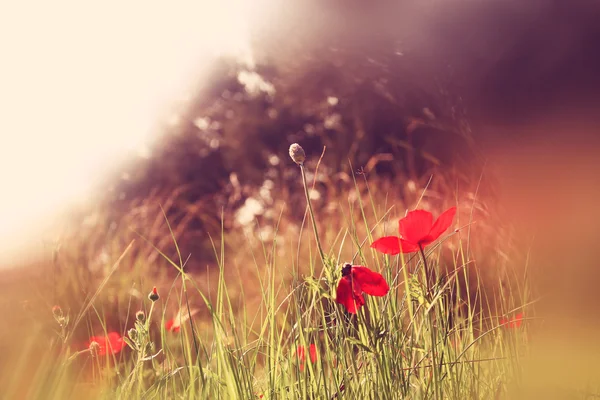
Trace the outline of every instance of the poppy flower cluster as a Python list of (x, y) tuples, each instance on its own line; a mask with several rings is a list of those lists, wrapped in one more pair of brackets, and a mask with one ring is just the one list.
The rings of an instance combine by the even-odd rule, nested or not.
[(86, 347), (94, 350), (98, 356), (103, 356), (107, 354), (116, 354), (120, 352), (126, 347), (126, 343), (118, 332), (110, 332), (105, 336), (91, 336), (86, 344)]
[(440, 215), (434, 223), (433, 216), (430, 212), (423, 210), (414, 210), (407, 213), (406, 217), (399, 220), (399, 232), (400, 236), (388, 236), (380, 238), (372, 243), (370, 247), (384, 254), (395, 255), (402, 253), (410, 253), (419, 251), (439, 238), (449, 227), (452, 223), (456, 212), (456, 207), (451, 207)]
[[(439, 238), (449, 227), (452, 223), (456, 212), (456, 207), (451, 207), (440, 215), (438, 219), (434, 221), (433, 216), (430, 212), (423, 210), (414, 210), (407, 213), (406, 217), (399, 220), (399, 236), (389, 236), (383, 237), (373, 242), (371, 247), (384, 254), (395, 255), (402, 253), (410, 253), (419, 251)], [(336, 292), (336, 302), (343, 305), (349, 313), (354, 314), (365, 304), (364, 293), (376, 296), (384, 296), (389, 292), (389, 287), (382, 275), (362, 266), (356, 266), (346, 263), (342, 269), (342, 277), (338, 284)]]
[[(297, 349), (297, 354), (300, 364), (300, 370), (303, 371), (305, 367), (306, 359), (306, 350), (305, 346), (298, 346)], [(310, 362), (314, 363), (317, 361), (317, 350), (315, 344), (310, 344), (309, 349)]]
[(365, 304), (363, 293), (375, 296), (385, 296), (389, 290), (389, 286), (382, 275), (371, 270), (367, 267), (345, 263), (342, 269), (342, 277), (338, 284), (336, 292), (336, 302), (343, 305), (349, 313), (354, 314)]

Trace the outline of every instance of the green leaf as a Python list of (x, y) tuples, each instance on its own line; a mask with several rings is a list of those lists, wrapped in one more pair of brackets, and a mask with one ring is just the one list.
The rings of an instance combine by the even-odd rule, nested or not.
[(137, 352), (139, 350), (136, 344), (133, 342), (127, 337), (123, 337), (123, 339), (128, 346)]

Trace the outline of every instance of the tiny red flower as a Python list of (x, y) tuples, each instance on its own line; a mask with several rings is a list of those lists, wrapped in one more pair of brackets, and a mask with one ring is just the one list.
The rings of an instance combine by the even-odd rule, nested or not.
[(336, 302), (343, 305), (350, 314), (355, 314), (365, 303), (363, 292), (374, 296), (383, 296), (387, 294), (389, 290), (389, 286), (382, 275), (372, 271), (366, 267), (362, 266), (356, 266), (346, 263), (342, 269), (342, 277), (339, 282), (336, 292)]
[(523, 319), (523, 313), (518, 313), (520, 314), (516, 314), (513, 318), (501, 318), (500, 321), (500, 325), (505, 326), (509, 328), (518, 328), (522, 325)]
[(434, 223), (433, 216), (430, 212), (423, 210), (415, 210), (411, 211), (403, 218), (399, 220), (399, 229), (400, 237), (392, 236), (383, 237), (373, 242), (371, 247), (385, 254), (395, 255), (401, 253), (411, 253), (425, 247), (437, 239), (446, 231), (453, 221), (456, 211), (456, 207), (451, 207), (439, 216), (439, 217)]
[[(300, 370), (303, 371), (305, 366), (306, 358), (305, 350), (305, 346), (298, 346), (297, 351), (297, 355), (300, 361)], [(309, 349), (309, 353), (310, 359), (312, 363), (315, 363), (317, 359), (317, 350), (315, 344), (310, 344)]]
[(98, 344), (97, 349), (97, 354), (100, 356), (106, 355), (108, 353), (112, 354), (116, 354), (120, 352), (126, 345), (120, 334), (116, 332), (110, 332), (105, 336), (91, 336), (86, 344), (87, 349), (94, 342)]

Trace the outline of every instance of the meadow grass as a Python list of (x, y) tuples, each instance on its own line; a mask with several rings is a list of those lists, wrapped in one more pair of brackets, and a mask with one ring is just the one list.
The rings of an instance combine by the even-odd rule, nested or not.
[[(500, 273), (500, 262), (476, 246), (478, 226), (473, 219), (473, 204), (459, 204), (458, 197), (443, 200), (446, 206), (455, 205), (460, 209), (451, 229), (421, 253), (381, 255), (368, 247), (374, 239), (397, 230), (397, 219), (405, 213), (396, 202), (370, 187), (366, 177), (363, 183), (354, 181), (356, 193), (363, 193), (344, 205), (341, 201), (332, 216), (320, 216), (308, 207), (299, 232), (285, 226), (285, 207), (281, 211), (270, 241), (257, 240), (253, 231), (233, 234), (221, 230), (219, 237), (211, 237), (215, 268), (202, 273), (188, 271), (188, 257), (177, 247), (177, 236), (165, 217), (165, 223), (176, 252), (168, 255), (140, 232), (103, 271), (101, 280), (87, 282), (96, 286), (74, 289), (66, 283), (73, 280), (79, 266), (71, 265), (40, 293), (42, 308), (14, 316), (10, 324), (29, 327), (5, 345), (0, 386), (4, 398), (209, 399), (401, 399), (468, 399), (527, 398), (524, 364), (531, 352), (535, 302), (525, 265)], [(391, 288), (385, 297), (366, 296), (366, 303), (355, 316), (334, 301), (343, 262), (347, 261), (382, 273)], [(127, 344), (120, 352), (101, 354), (86, 341), (91, 336), (102, 336), (117, 330)], [(160, 272), (147, 266), (143, 257), (129, 257), (132, 249), (142, 243), (148, 244), (163, 262)], [(55, 286), (72, 288), (70, 301), (51, 312), (50, 291)], [(181, 330), (173, 333), (165, 325), (181, 309)], [(569, 393), (586, 397), (600, 386), (588, 383)], [(309, 200), (308, 185), (302, 164), (298, 177)], [(497, 272), (484, 276), (476, 265), (486, 258), (486, 267)], [(160, 298), (154, 302), (145, 295), (156, 285)], [(425, 189), (410, 208), (419, 208), (427, 197)], [(428, 282), (425, 265), (436, 277)], [(7, 338), (11, 327), (3, 327)]]

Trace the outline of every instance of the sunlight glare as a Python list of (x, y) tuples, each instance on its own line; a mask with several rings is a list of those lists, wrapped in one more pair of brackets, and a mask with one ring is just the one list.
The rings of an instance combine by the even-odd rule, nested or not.
[(0, 49), (4, 55), (0, 77), (0, 130), (3, 142), (0, 148), (0, 180), (3, 192), (0, 201), (0, 254), (3, 258), (22, 241), (42, 241), (37, 229), (57, 210), (73, 201), (85, 199), (91, 185), (113, 163), (130, 152), (145, 153), (144, 144), (151, 139), (155, 126), (173, 103), (186, 94), (186, 89), (213, 57), (224, 54), (248, 57), (250, 18), (255, 18), (259, 4), (242, 0), (151, 2), (132, 1), (128, 2), (110, 1), (95, 3), (60, 0), (56, 2), (12, 2), (0, 6)]

